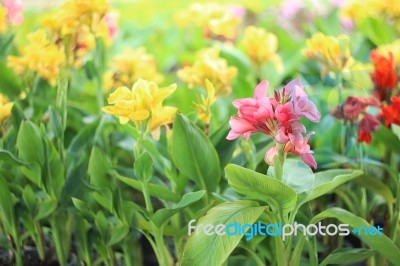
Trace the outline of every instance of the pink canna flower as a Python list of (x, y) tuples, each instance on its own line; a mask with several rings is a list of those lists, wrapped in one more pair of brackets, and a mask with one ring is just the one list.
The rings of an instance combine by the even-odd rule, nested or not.
[(273, 119), (274, 119), (273, 107), (269, 98), (266, 97), (268, 86), (268, 81), (263, 81), (255, 88), (254, 98), (247, 98), (236, 100), (232, 103), (238, 110), (238, 115), (230, 120), (231, 131), (229, 133), (227, 137), (228, 140), (232, 140), (237, 138), (242, 134), (246, 140), (249, 138), (251, 133), (262, 132), (268, 135), (273, 135), (274, 131)]
[(3, 3), (3, 4), (7, 11), (7, 17), (9, 21), (9, 23), (16, 26), (21, 24), (23, 20), (23, 10), (24, 8), (22, 2), (19, 0), (4, 0)]
[(262, 81), (255, 89), (254, 97), (236, 100), (232, 103), (238, 110), (238, 114), (230, 119), (230, 123), (231, 129), (227, 137), (228, 140), (233, 140), (243, 135), (247, 141), (251, 134), (259, 132), (271, 136), (277, 145), (268, 150), (265, 156), (265, 161), (272, 166), (275, 157), (278, 155), (278, 145), (283, 147), (285, 154), (289, 153), (297, 155), (301, 157), (305, 163), (312, 167), (316, 168), (317, 166), (308, 142), (310, 136), (313, 132), (304, 137), (303, 134), (306, 133), (306, 129), (300, 121), (300, 117), (304, 117), (314, 122), (320, 121), (320, 114), (315, 106), (309, 99), (300, 80), (298, 79), (286, 85), (283, 89), (274, 92), (274, 97), (270, 98), (266, 96), (268, 88), (268, 81)]
[(105, 15), (104, 20), (108, 30), (110, 38), (114, 40), (118, 32), (118, 13), (114, 11), (110, 11)]

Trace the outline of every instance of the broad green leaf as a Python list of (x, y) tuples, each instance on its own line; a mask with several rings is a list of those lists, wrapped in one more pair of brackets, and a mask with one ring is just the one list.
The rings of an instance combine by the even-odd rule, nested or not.
[(24, 189), (22, 195), (23, 200), (28, 210), (29, 214), (33, 217), (36, 212), (37, 214), (37, 198), (31, 186), (29, 185), (27, 185)]
[(44, 153), (43, 148), (40, 131), (37, 126), (30, 121), (23, 121), (20, 127), (17, 140), (17, 147), (19, 154), (19, 158), (29, 163), (35, 162), (41, 165), (44, 163)]
[[(394, 244), (392, 240), (385, 235), (380, 236), (378, 235), (366, 235), (362, 229), (360, 235), (361, 236), (355, 235), (359, 238), (365, 243), (390, 261), (394, 264), (397, 264), (400, 260), (400, 249)], [(310, 224), (316, 223), (323, 219), (330, 218), (334, 218), (338, 219), (342, 223), (347, 224), (353, 228), (358, 228), (362, 226), (368, 227), (372, 226), (368, 222), (361, 218), (343, 209), (339, 208), (332, 208), (324, 211), (315, 216), (310, 222)]]
[(351, 264), (363, 261), (376, 254), (376, 252), (372, 250), (360, 248), (340, 248), (335, 250), (324, 259), (319, 265), (320, 266), (325, 266), (331, 264), (341, 264), (339, 265)]
[(18, 157), (13, 154), (9, 151), (8, 150), (0, 149), (0, 162), (11, 163), (9, 164), (20, 165), (26, 165), (26, 163), (18, 158)]
[(236, 191), (249, 197), (255, 199), (266, 202), (271, 205), (272, 210), (276, 212), (280, 211), (284, 213), (290, 212), (294, 207), (296, 202), (297, 196), (295, 191), (287, 185), (276, 179), (233, 164), (229, 164), (225, 169), (225, 174), (228, 180), (229, 185)]
[[(314, 174), (309, 166), (305, 164), (302, 160), (286, 159), (283, 166), (283, 183), (289, 186), (295, 190), (297, 194), (308, 191), (313, 187), (314, 183), (314, 178), (315, 178)], [(267, 175), (271, 176), (275, 176), (275, 167), (271, 165), (268, 169)]]
[[(226, 234), (222, 235), (216, 235), (215, 232), (212, 236), (205, 235), (203, 229), (198, 232), (192, 232), (186, 244), (183, 255), (181, 265), (185, 266), (190, 265), (210, 265), (217, 266), (222, 264), (228, 257), (238, 244), (243, 235), (236, 235), (230, 236)], [(199, 219), (197, 225), (204, 224), (202, 225), (210, 224), (215, 226), (219, 224), (227, 225), (235, 223), (244, 224), (252, 224), (256, 221), (266, 208), (267, 207), (260, 207), (257, 202), (244, 200), (242, 201), (223, 203), (210, 209), (205, 216)]]
[(121, 224), (112, 228), (111, 233), (110, 240), (108, 241), (108, 245), (111, 246), (118, 243), (124, 239), (127, 235), (129, 232), (129, 225), (127, 224)]
[(315, 179), (314, 186), (306, 195), (300, 202), (299, 205), (301, 205), (307, 202), (319, 197), (332, 191), (339, 186), (359, 176), (363, 173), (361, 170), (352, 170), (336, 169), (332, 169), (334, 170), (329, 170), (321, 172), (315, 173)]
[(134, 171), (136, 176), (140, 181), (145, 183), (149, 182), (152, 176), (153, 172), (153, 161), (151, 157), (148, 152), (144, 152), (138, 156), (135, 161), (134, 166)]
[(174, 121), (174, 126), (172, 140), (172, 157), (177, 167), (182, 173), (195, 181), (200, 188), (207, 190), (208, 193), (215, 191), (220, 179), (220, 162), (216, 151), (210, 141), (204, 133), (189, 121), (190, 120), (181, 114), (177, 114)]
[(107, 173), (111, 168), (111, 163), (105, 152), (100, 149), (99, 147), (95, 146), (94, 146), (92, 150), (89, 162), (88, 172), (90, 177), (90, 183), (99, 188), (112, 186), (112, 181)]
[[(149, 183), (148, 186), (150, 195), (158, 198), (161, 199), (173, 202), (178, 202), (180, 198), (169, 190), (159, 185), (151, 183)], [(120, 181), (137, 190), (142, 191), (142, 187), (141, 183), (137, 180), (132, 178), (122, 176), (117, 174), (116, 176)]]
[(56, 209), (57, 205), (57, 200), (50, 198), (47, 199), (39, 203), (39, 210), (35, 218), (37, 220), (41, 220), (47, 217)]
[(61, 117), (59, 113), (52, 107), (49, 107), (49, 117), (50, 125), (51, 129), (56, 137), (59, 138), (62, 136), (62, 130), (63, 132), (62, 126)]
[(153, 222), (158, 226), (160, 226), (165, 222), (172, 216), (184, 208), (195, 202), (199, 200), (204, 196), (206, 192), (204, 190), (200, 190), (202, 191), (193, 192), (185, 194), (176, 206), (172, 208), (166, 208), (160, 209), (156, 211), (153, 217)]
[(102, 211), (99, 211), (96, 215), (95, 219), (95, 223), (96, 227), (98, 230), (100, 235), (104, 241), (106, 241), (108, 236), (109, 230), (109, 225), (108, 221), (106, 217)]
[(383, 126), (382, 126), (375, 132), (374, 133), (374, 137), (372, 141), (373, 145), (382, 146), (384, 146), (384, 148), (394, 152), (400, 153), (400, 139), (396, 136), (394, 132), (387, 128)]

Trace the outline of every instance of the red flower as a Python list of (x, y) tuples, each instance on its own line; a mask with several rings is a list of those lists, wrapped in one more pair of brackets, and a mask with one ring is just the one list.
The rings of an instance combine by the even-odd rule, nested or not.
[(391, 99), (392, 105), (382, 106), (381, 111), (382, 109), (382, 117), (385, 121), (385, 126), (387, 127), (391, 124), (393, 123), (399, 125), (400, 125), (400, 96), (396, 96), (398, 97), (392, 97)]
[(393, 54), (389, 52), (389, 58), (380, 55), (376, 50), (372, 50), (370, 58), (374, 65), (375, 71), (371, 74), (371, 78), (373, 81), (377, 90), (379, 98), (384, 101), (385, 91), (393, 89), (397, 83), (397, 77), (395, 71), (395, 66), (393, 62)]
[(379, 127), (380, 123), (379, 120), (372, 116), (368, 114), (365, 114), (365, 115), (361, 121), (360, 120), (358, 131), (358, 142), (360, 143), (364, 142), (368, 144), (371, 143), (372, 137), (371, 138), (371, 133), (372, 131), (376, 131)]

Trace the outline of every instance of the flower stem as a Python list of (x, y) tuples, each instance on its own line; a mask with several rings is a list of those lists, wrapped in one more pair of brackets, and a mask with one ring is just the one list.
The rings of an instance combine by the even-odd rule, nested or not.
[(274, 160), (274, 166), (275, 174), (275, 178), (282, 182), (283, 178), (283, 167), (285, 158), (283, 149), (283, 145), (277, 143), (278, 151), (278, 155)]

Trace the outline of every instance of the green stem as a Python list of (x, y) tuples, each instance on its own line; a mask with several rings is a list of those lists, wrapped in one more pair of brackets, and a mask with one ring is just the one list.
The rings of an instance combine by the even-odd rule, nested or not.
[(39, 222), (37, 221), (34, 222), (34, 223), (36, 235), (36, 242), (37, 248), (39, 255), (40, 260), (43, 261), (44, 261), (45, 257), (45, 251), (43, 238), (43, 234), (41, 226)]
[(164, 241), (163, 233), (162, 232), (162, 228), (157, 227), (154, 223), (152, 223), (153, 235), (155, 239), (155, 242), (157, 250), (156, 254), (158, 254), (158, 259), (157, 257), (160, 266), (169, 266), (173, 264), (172, 262), (172, 258)]
[(278, 155), (274, 160), (274, 166), (275, 174), (275, 178), (280, 181), (283, 181), (283, 167), (285, 158), (283, 149), (283, 145), (279, 144), (276, 144), (278, 148)]
[(102, 47), (104, 46), (100, 45), (100, 44), (102, 40), (100, 39), (96, 41), (96, 53), (95, 58), (96, 70), (96, 94), (98, 105), (99, 113), (101, 113), (103, 105), (104, 105), (104, 98), (103, 79), (102, 77), (103, 73), (103, 55), (104, 53)]
[(107, 245), (107, 252), (109, 263), (109, 265), (114, 266), (116, 266), (116, 262), (115, 255), (113, 251), (111, 246)]
[(62, 234), (58, 225), (56, 216), (53, 215), (52, 219), (51, 220), (51, 229), (57, 256), (59, 264), (61, 265), (65, 265), (66, 261), (66, 258), (63, 246), (64, 241), (61, 239), (63, 239)]
[(146, 208), (147, 212), (151, 215), (153, 214), (153, 208), (150, 196), (148, 187), (148, 183), (146, 182), (141, 182), (143, 195), (144, 197)]

